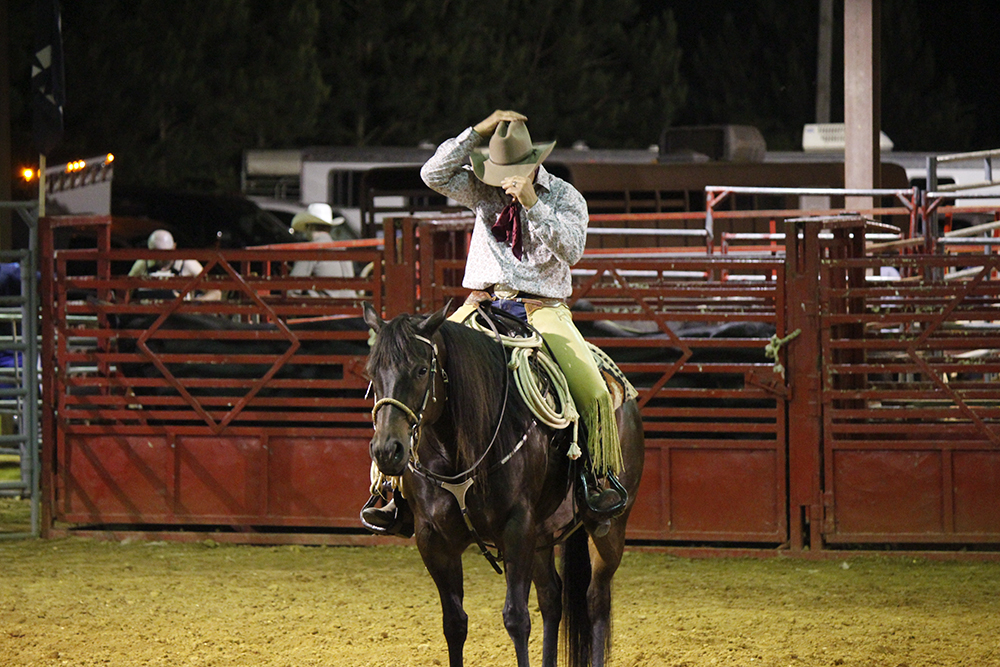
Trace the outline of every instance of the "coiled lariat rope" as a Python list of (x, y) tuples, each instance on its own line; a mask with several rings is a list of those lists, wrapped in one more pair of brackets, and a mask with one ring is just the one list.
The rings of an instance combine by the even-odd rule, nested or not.
[[(530, 336), (524, 337), (507, 336), (486, 328), (474, 318), (470, 318), (466, 323), (470, 327), (490, 336), (498, 338), (504, 347), (510, 350), (510, 360), (507, 367), (513, 371), (514, 380), (520, 394), (531, 411), (540, 422), (554, 429), (561, 430), (573, 425), (571, 444), (567, 456), (575, 460), (581, 456), (582, 452), (578, 444), (578, 428), (579, 416), (565, 376), (558, 365), (544, 349), (544, 341), (538, 333), (533, 331)], [(532, 371), (530, 363), (533, 354), (540, 369), (548, 376), (562, 410), (557, 410), (545, 397), (540, 379)]]

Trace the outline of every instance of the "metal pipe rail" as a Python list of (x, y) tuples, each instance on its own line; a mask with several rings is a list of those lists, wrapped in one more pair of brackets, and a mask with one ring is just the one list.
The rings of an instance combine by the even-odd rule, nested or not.
[[(956, 192), (993, 186), (1000, 184), (1000, 180), (994, 180), (992, 170), (992, 159), (1000, 156), (1000, 149), (993, 149), (939, 156), (934, 156), (927, 158), (928, 188), (934, 187), (941, 192)], [(983, 159), (984, 173), (984, 181), (968, 184), (953, 184), (937, 185), (937, 164), (946, 163)]]
[(38, 258), (38, 230), (36, 210), (38, 205), (37, 201), (1, 201), (0, 208), (15, 211), (28, 229), (28, 248), (0, 252), (0, 262), (19, 262), (21, 270), (21, 292), (19, 296), (5, 298), (2, 305), (5, 317), (12, 327), (12, 334), (4, 345), (15, 353), (13, 378), (15, 387), (3, 390), (4, 399), (13, 398), (12, 405), (19, 420), (18, 433), (0, 437), (3, 446), (14, 445), (20, 458), (22, 478), (19, 482), (0, 485), (0, 489), (17, 491), (30, 497), (30, 532), (0, 533), (0, 538), (37, 537), (40, 533), (41, 520), (39, 410), (39, 394), (40, 380), (38, 372), (39, 333)]
[(995, 222), (976, 225), (962, 229), (947, 232), (942, 236), (949, 238), (974, 236), (982, 232), (1000, 229), (1000, 221), (993, 221)]
[[(714, 237), (714, 218), (727, 217), (736, 211), (726, 212), (716, 210), (719, 204), (731, 194), (740, 194), (800, 196), (832, 196), (895, 197), (902, 205), (902, 211), (889, 208), (878, 208), (859, 212), (874, 215), (889, 215), (899, 213), (907, 215), (910, 221), (910, 236), (915, 235), (917, 214), (920, 210), (920, 188), (898, 189), (801, 188), (740, 186), (725, 186), (711, 185), (705, 187), (706, 199), (705, 225), (710, 244)], [(818, 212), (799, 211), (797, 217)], [(764, 211), (757, 211), (757, 215), (764, 215)]]
[(906, 195), (912, 195), (916, 188), (906, 189), (858, 189), (836, 188), (795, 188), (773, 187), (739, 186), (705, 186), (706, 193), (760, 194), (786, 195), (825, 196), (895, 196), (901, 198)]
[[(998, 199), (997, 193), (977, 193), (949, 190), (944, 190), (942, 185), (938, 190), (924, 192), (928, 200), (935, 199)], [(993, 184), (1000, 184), (999, 181)], [(970, 186), (961, 186), (965, 188)]]
[(937, 242), (941, 245), (957, 245), (980, 246), (993, 246), (1000, 245), (1000, 238), (994, 237), (940, 237)]

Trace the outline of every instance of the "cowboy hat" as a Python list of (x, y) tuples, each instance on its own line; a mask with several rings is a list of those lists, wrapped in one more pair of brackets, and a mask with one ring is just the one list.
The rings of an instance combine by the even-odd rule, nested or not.
[(473, 152), (470, 157), (474, 172), (477, 178), (489, 185), (500, 186), (502, 179), (512, 176), (528, 176), (550, 154), (555, 145), (555, 141), (547, 143), (532, 144), (527, 128), (523, 121), (500, 121), (490, 141), (488, 152)]
[(344, 223), (345, 219), (340, 216), (333, 218), (332, 209), (329, 204), (321, 203), (313, 203), (308, 206), (306, 211), (301, 211), (294, 216), (291, 223), (292, 229), (303, 234), (306, 230), (306, 226), (312, 224), (333, 227)]

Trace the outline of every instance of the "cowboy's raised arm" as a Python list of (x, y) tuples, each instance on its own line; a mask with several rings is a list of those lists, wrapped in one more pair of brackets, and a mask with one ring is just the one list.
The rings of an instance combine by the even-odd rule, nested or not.
[(438, 147), (435, 153), (423, 166), (420, 172), (423, 182), (433, 190), (454, 200), (465, 207), (474, 208), (476, 204), (492, 194), (494, 188), (483, 183), (477, 179), (468, 164), (469, 155), (486, 139), (470, 126), (456, 137), (445, 141)]

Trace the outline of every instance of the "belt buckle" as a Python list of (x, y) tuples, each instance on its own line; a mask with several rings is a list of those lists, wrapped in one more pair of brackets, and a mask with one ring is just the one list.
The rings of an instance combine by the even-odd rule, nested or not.
[(502, 284), (496, 284), (493, 291), (496, 296), (502, 299), (511, 299), (516, 298), (519, 292), (518, 290), (514, 289), (508, 285)]

